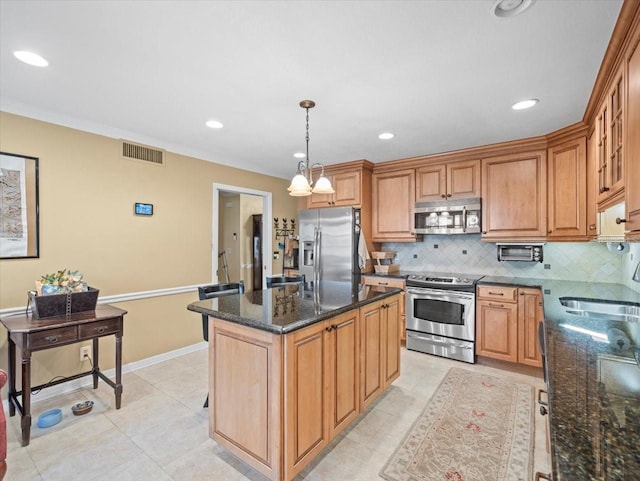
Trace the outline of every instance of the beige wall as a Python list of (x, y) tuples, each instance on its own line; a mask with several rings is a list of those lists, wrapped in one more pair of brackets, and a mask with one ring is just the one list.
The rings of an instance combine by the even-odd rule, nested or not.
[[(168, 152), (163, 167), (121, 158), (119, 140), (0, 112), (0, 151), (39, 157), (40, 193), (40, 258), (34, 259), (0, 260), (0, 309), (25, 306), (27, 292), (41, 275), (63, 268), (79, 269), (91, 285), (99, 288), (101, 296), (207, 283), (211, 281), (212, 209), (213, 182), (273, 192), (273, 212), (296, 217), (297, 201), (287, 195), (288, 180), (267, 176)], [(124, 362), (132, 362), (202, 341), (199, 315), (186, 310), (186, 304), (198, 298), (195, 290), (193, 295), (185, 294), (147, 299), (117, 304), (130, 312), (125, 319)], [(69, 347), (34, 353), (34, 382), (46, 382), (54, 375), (68, 375), (80, 370), (78, 344)], [(133, 214), (133, 202), (154, 203), (154, 216), (138, 217)], [(109, 340), (105, 340), (101, 365), (105, 369), (113, 366)], [(6, 330), (0, 330), (0, 367), (6, 368)], [(273, 271), (280, 267), (276, 260)]]

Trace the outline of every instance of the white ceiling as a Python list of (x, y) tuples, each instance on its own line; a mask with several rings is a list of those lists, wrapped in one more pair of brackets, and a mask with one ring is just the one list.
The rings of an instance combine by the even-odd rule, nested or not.
[[(490, 13), (495, 0), (367, 1), (0, 1), (0, 110), (132, 141), (280, 177), (292, 177), (297, 162), (292, 153), (305, 150), (305, 114), (298, 101), (308, 98), (318, 103), (310, 112), (310, 161), (329, 164), (365, 158), (374, 162), (410, 157), (544, 134), (581, 120), (622, 2), (618, 0), (537, 0), (529, 11), (511, 19), (498, 19)], [(48, 68), (29, 67), (13, 57), (14, 50), (33, 50), (49, 60)], [(541, 100), (533, 109), (515, 112), (510, 107), (515, 101), (533, 97)], [(212, 131), (203, 124), (210, 118), (224, 122), (225, 128)], [(376, 138), (384, 130), (397, 134), (390, 142)]]

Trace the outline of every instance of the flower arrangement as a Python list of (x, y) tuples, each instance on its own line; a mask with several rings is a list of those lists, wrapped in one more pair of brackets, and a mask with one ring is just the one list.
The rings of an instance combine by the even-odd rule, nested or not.
[(83, 274), (76, 270), (61, 269), (54, 273), (41, 276), (40, 280), (36, 281), (36, 286), (38, 295), (60, 294), (78, 292), (84, 292), (88, 290), (87, 284), (83, 279)]

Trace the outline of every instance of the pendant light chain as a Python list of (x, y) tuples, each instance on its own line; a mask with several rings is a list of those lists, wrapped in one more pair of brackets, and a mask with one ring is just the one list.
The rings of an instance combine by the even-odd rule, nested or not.
[(307, 107), (306, 110), (306, 151), (307, 169), (309, 166), (309, 139), (310, 141), (309, 132), (309, 107)]

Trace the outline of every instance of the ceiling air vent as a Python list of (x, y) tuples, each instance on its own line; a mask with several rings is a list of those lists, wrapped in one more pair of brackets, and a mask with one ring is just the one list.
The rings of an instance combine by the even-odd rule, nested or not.
[(157, 165), (164, 165), (164, 151), (141, 145), (130, 143), (132, 142), (122, 141), (122, 156), (126, 159), (148, 162)]

